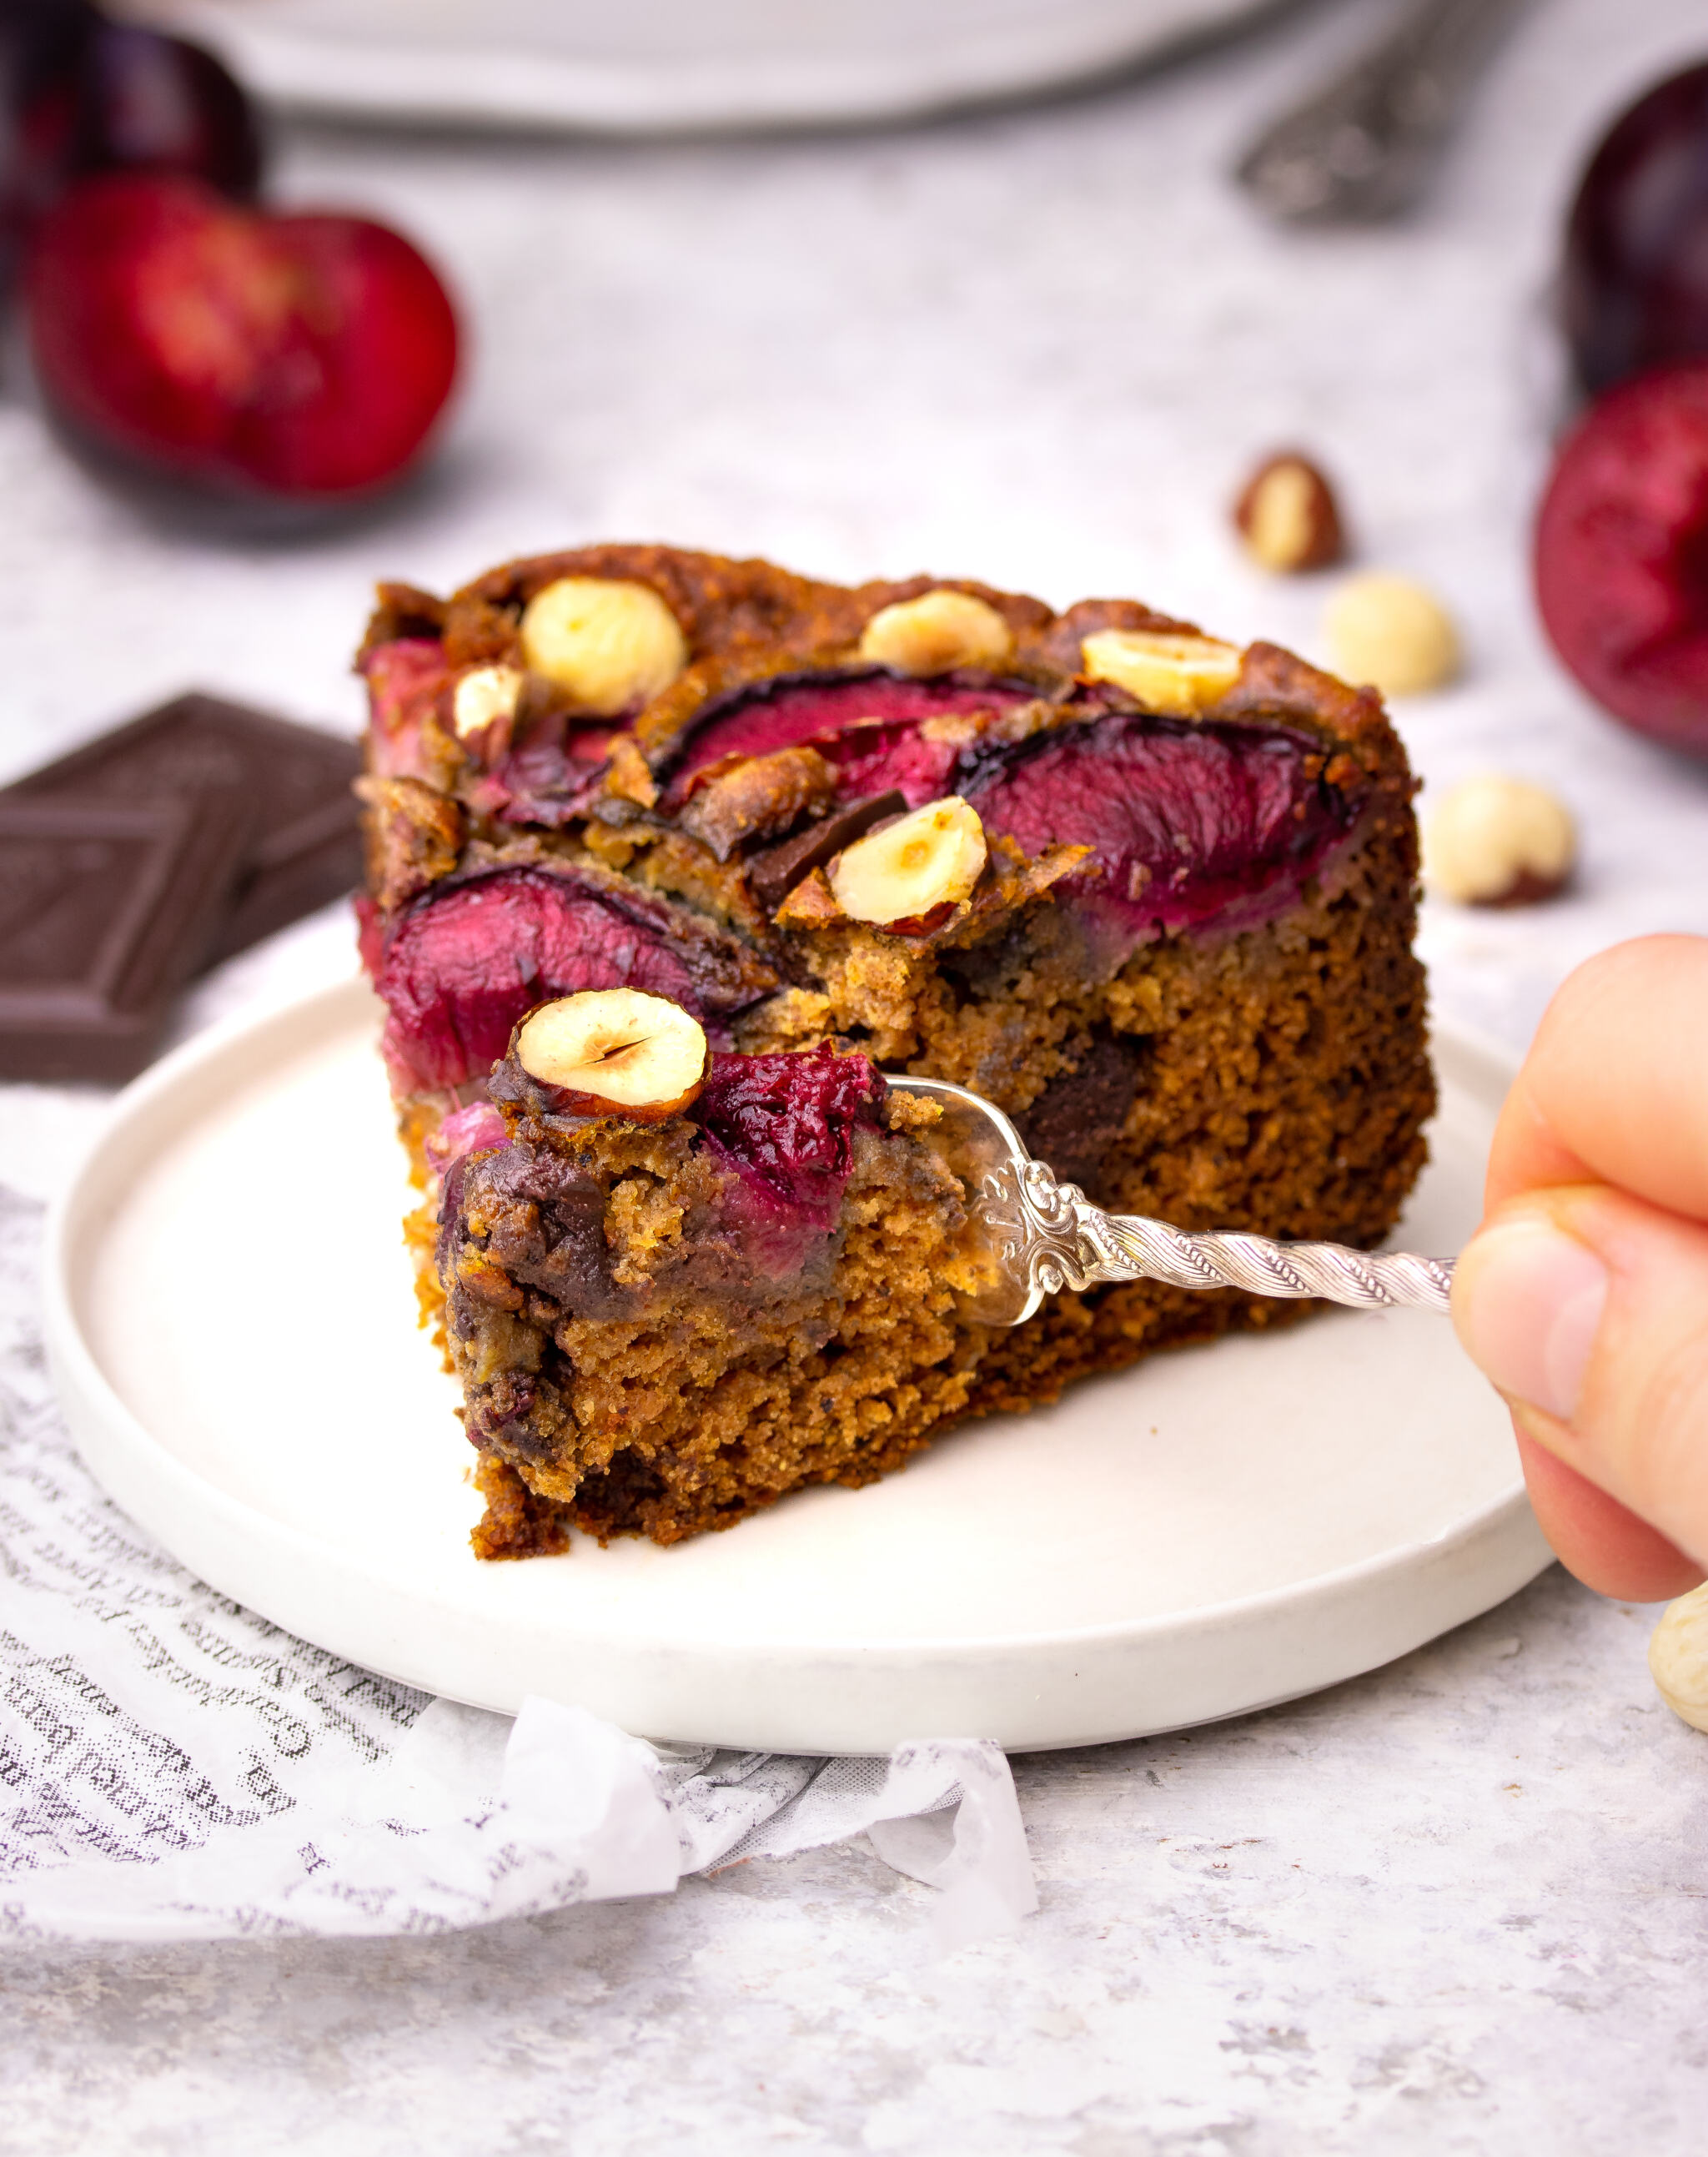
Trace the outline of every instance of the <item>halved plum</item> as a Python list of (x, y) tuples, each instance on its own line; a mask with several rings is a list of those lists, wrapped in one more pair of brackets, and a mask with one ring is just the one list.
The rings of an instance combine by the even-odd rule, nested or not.
[(774, 987), (776, 976), (743, 950), (682, 909), (638, 891), (615, 889), (581, 873), (515, 866), (435, 886), (398, 919), (375, 955), (374, 985), (388, 1009), (381, 1046), (399, 1094), (452, 1088), (487, 1073), (506, 1051), (514, 1026), (537, 1003), (586, 990), (630, 986), (670, 998), (713, 1029)]
[(1708, 360), (1656, 370), (1619, 384), (1592, 409), (1560, 449), (1537, 520), (1534, 561), (1536, 595), (1544, 625), (1561, 658), (1590, 695), (1626, 724), (1680, 749), (1708, 754)]
[(958, 790), (975, 804), (987, 831), (1011, 837), (1033, 857), (1055, 844), (1090, 844), (1097, 858), (1057, 888), (1141, 935), (1192, 925), (1229, 910), (1229, 925), (1241, 925), (1291, 897), (1353, 820), (1354, 806), (1322, 777), (1325, 752), (1314, 739), (1286, 728), (1182, 721), (1148, 713), (1112, 713), (1035, 735), (1019, 744), (970, 751), (958, 775)]

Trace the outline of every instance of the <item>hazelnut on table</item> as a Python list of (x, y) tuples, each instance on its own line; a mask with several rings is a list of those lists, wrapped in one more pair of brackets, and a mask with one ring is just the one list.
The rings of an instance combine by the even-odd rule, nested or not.
[(1353, 685), (1369, 684), (1385, 695), (1400, 696), (1422, 693), (1443, 686), (1459, 672), (1460, 655), (1457, 632), (1444, 607), (1426, 588), (1411, 579), (1391, 573), (1371, 571), (1350, 578), (1331, 598), (1325, 615), (1325, 632), (1332, 671)]
[(1651, 1673), (1663, 1700), (1680, 1718), (1695, 1728), (1708, 1732), (1708, 1583), (1672, 1602), (1664, 1612), (1652, 1636), (1648, 1655)]
[(1461, 903), (1497, 907), (1525, 903), (1552, 897), (1570, 880), (1577, 852), (1575, 823), (1568, 809), (1546, 790), (1521, 780), (1491, 774), (1470, 778), (1449, 789), (1424, 816), (1423, 869), (1427, 882), (1444, 896)]
[(1261, 566), (1278, 574), (1294, 574), (1329, 566), (1340, 559), (1345, 550), (1344, 531), (1334, 492), (1325, 476), (1314, 463), (1296, 451), (1271, 455), (1253, 474), (1235, 503), (1232, 520), (1249, 553)]

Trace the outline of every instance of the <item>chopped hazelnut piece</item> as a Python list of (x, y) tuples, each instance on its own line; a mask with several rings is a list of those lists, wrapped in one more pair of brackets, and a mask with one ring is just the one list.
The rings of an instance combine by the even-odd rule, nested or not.
[(926, 677), (961, 667), (992, 668), (1002, 666), (1011, 656), (1014, 638), (1007, 623), (996, 610), (975, 595), (943, 588), (882, 609), (867, 623), (859, 649), (862, 658), (911, 676)]
[(1217, 702), (1238, 681), (1243, 655), (1237, 647), (1212, 639), (1183, 634), (1111, 629), (1085, 637), (1082, 648), (1083, 671), (1090, 679), (1110, 682), (1159, 713), (1193, 717)]
[(666, 602), (649, 586), (629, 581), (568, 576), (547, 585), (529, 601), (522, 616), (521, 636), (527, 667), (568, 693), (579, 710), (609, 718), (658, 696), (675, 681), (687, 664), (688, 651), (681, 627)]
[(939, 909), (952, 906), (969, 896), (985, 867), (988, 853), (983, 826), (975, 808), (956, 795), (928, 804), (849, 846), (831, 866), (828, 881), (837, 903), (850, 919), (879, 926), (924, 919)]
[(458, 739), (466, 743), (473, 737), (501, 723), (507, 724), (513, 718), (526, 680), (520, 670), (506, 665), (495, 664), (476, 667), (459, 677), (452, 698), (452, 723)]

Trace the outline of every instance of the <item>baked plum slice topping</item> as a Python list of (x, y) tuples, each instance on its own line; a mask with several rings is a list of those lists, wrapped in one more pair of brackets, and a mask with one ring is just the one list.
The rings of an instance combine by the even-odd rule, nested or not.
[(624, 729), (604, 724), (587, 726), (552, 713), (527, 722), (514, 744), (491, 770), (475, 778), (467, 787), (467, 797), (474, 809), (512, 825), (558, 827), (579, 816), (599, 783), (613, 743)]
[(934, 739), (924, 724), (933, 719), (996, 712), (1036, 699), (1037, 691), (1026, 684), (954, 675), (923, 680), (876, 672), (785, 676), (733, 692), (706, 707), (671, 770), (665, 806), (677, 808), (693, 790), (696, 777), (728, 758), (766, 756), (785, 748), (812, 745), (837, 767), (841, 796), (864, 796), (899, 789), (910, 808), (940, 795), (959, 749), (955, 739)]
[(775, 986), (775, 976), (739, 947), (666, 902), (605, 885), (585, 875), (519, 866), (435, 886), (395, 921), (376, 957), (375, 985), (388, 1011), (381, 1044), (398, 1090), (405, 1094), (446, 1089), (486, 1074), (506, 1052), (517, 1023), (537, 1004), (587, 990), (631, 986), (677, 1002), (713, 1030)]
[(1352, 822), (1353, 806), (1321, 776), (1325, 753), (1313, 739), (1286, 728), (1179, 721), (1149, 713), (1112, 713), (1085, 723), (1067, 725), (1014, 745), (973, 751), (962, 761), (958, 790), (975, 804), (987, 832), (1011, 837), (1032, 857), (1059, 844), (1090, 844), (1096, 857), (1057, 889), (1141, 935), (1191, 926), (1227, 911), (1233, 926), (1293, 894)]
[(826, 1044), (810, 1053), (714, 1056), (707, 1079), (691, 1113), (715, 1153), (736, 1171), (738, 1180), (726, 1208), (726, 1223), (757, 1269), (775, 1279), (798, 1268), (814, 1244), (834, 1231), (853, 1163), (853, 1135), (859, 1125), (877, 1128), (877, 1111), (888, 1089), (881, 1073), (862, 1055), (838, 1056)]
[(1561, 659), (1592, 698), (1633, 728), (1686, 752), (1708, 754), (1708, 360), (1654, 371), (1618, 385), (1593, 407), (1560, 450), (1538, 518), (1535, 546), (1536, 589), (1543, 622)]
[(424, 731), (435, 715), (450, 677), (437, 639), (404, 636), (374, 647), (359, 662), (368, 692), (370, 755), (373, 774), (381, 778), (414, 778), (434, 784), (440, 761), (430, 751)]

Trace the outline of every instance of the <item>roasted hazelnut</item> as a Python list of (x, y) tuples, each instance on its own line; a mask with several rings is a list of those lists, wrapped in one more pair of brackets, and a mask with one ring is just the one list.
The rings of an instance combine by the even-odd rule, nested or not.
[(648, 585), (625, 580), (566, 576), (546, 586), (529, 600), (519, 625), (523, 651), (529, 668), (568, 694), (578, 708), (610, 718), (659, 695), (682, 672), (690, 655), (679, 623), (662, 598)]
[(1670, 1604), (1652, 1635), (1649, 1652), (1649, 1668), (1662, 1699), (1684, 1721), (1698, 1730), (1708, 1731), (1708, 1583)]
[(861, 657), (910, 676), (925, 677), (960, 667), (994, 668), (1003, 665), (1011, 655), (1014, 640), (1007, 622), (992, 605), (975, 595), (940, 588), (882, 609), (867, 621), (859, 646)]
[(981, 821), (971, 805), (958, 796), (949, 796), (927, 804), (851, 844), (831, 865), (827, 880), (836, 903), (848, 919), (882, 926), (920, 923), (967, 898), (986, 866), (987, 847)]
[(691, 1014), (664, 998), (626, 988), (585, 991), (539, 1006), (516, 1031), (512, 1049), (523, 1073), (548, 1089), (558, 1113), (580, 1115), (620, 1114), (636, 1120), (656, 1122), (678, 1112), (697, 1097), (709, 1063), (705, 1031)]
[(1310, 461), (1295, 452), (1273, 455), (1250, 476), (1234, 507), (1234, 523), (1250, 554), (1262, 567), (1278, 574), (1294, 574), (1329, 566), (1340, 559), (1344, 550), (1343, 530), (1335, 496), (1327, 479)]
[(1217, 640), (1179, 633), (1110, 629), (1086, 636), (1082, 644), (1082, 666), (1088, 678), (1110, 682), (1158, 713), (1191, 717), (1209, 708), (1234, 687), (1241, 672), (1244, 656), (1238, 648)]
[(1352, 685), (1371, 685), (1385, 695), (1400, 696), (1420, 693), (1443, 687), (1459, 671), (1459, 646), (1453, 622), (1438, 600), (1421, 584), (1393, 574), (1371, 571), (1347, 579), (1330, 601), (1324, 623), (1332, 670)]
[(1547, 790), (1523, 780), (1496, 775), (1484, 775), (1466, 780), (1448, 790), (1425, 817), (1424, 873), (1432, 888), (1459, 903), (1497, 906), (1522, 904), (1552, 897), (1569, 881), (1576, 856), (1576, 829), (1570, 811)]
[(466, 743), (496, 727), (507, 729), (513, 719), (526, 681), (520, 670), (504, 664), (491, 664), (473, 668), (459, 677), (453, 693), (452, 711), (453, 728), (459, 739)]

